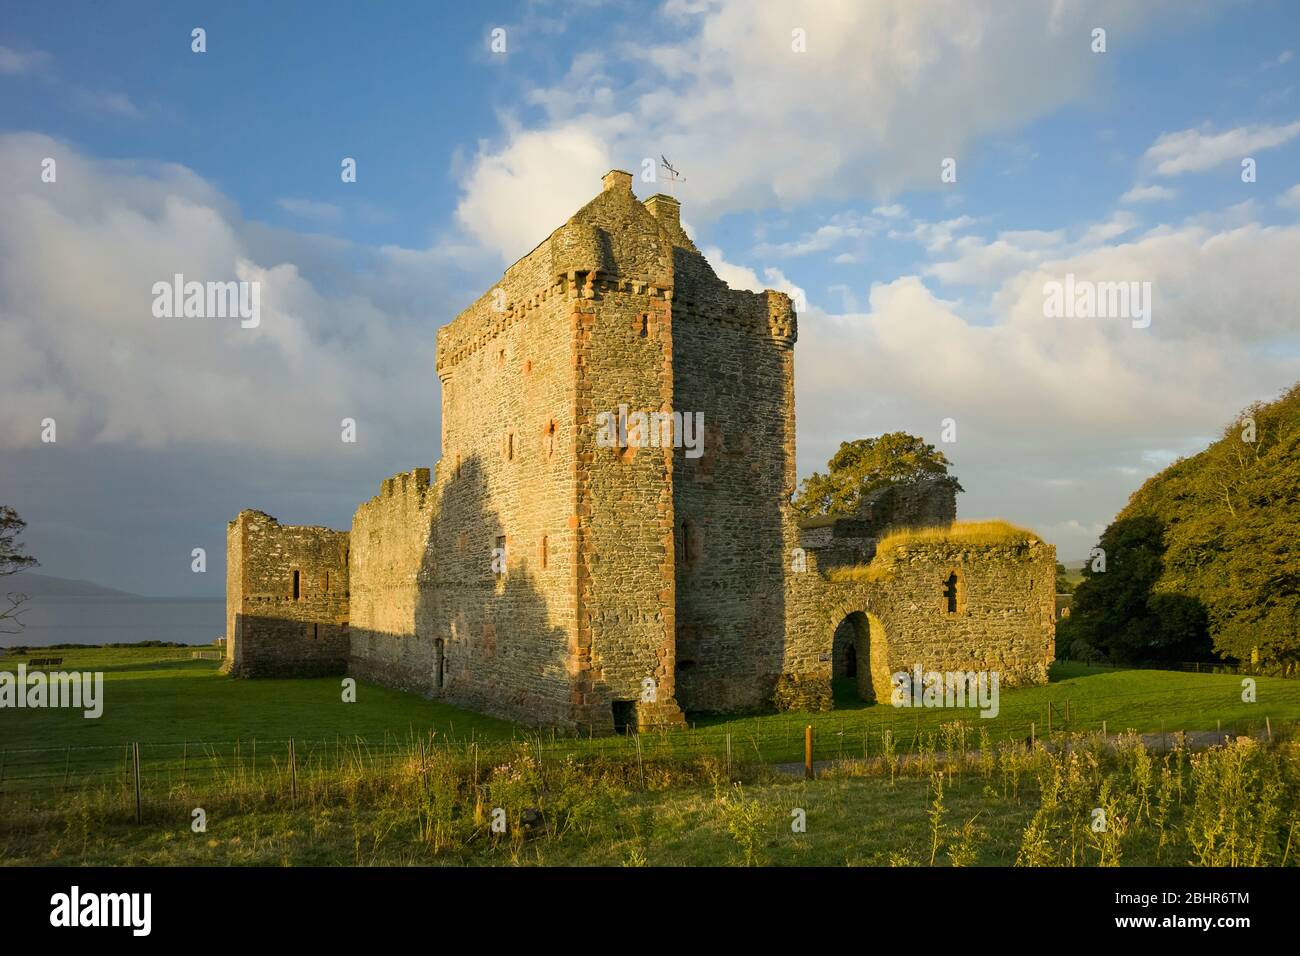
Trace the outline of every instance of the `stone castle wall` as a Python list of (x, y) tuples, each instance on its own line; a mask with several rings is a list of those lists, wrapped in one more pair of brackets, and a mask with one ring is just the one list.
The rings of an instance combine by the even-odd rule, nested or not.
[[(1051, 652), (1053, 555), (1041, 542), (990, 550), (931, 542), (895, 555), (876, 556), (871, 581), (833, 582), (823, 572), (872, 560), (879, 535), (891, 523), (945, 524), (956, 514), (951, 486), (887, 489), (869, 499), (859, 514), (824, 527), (800, 529), (789, 499), (795, 488), (793, 360), (797, 318), (787, 295), (730, 290), (682, 232), (678, 202), (662, 195), (638, 202), (628, 173), (612, 171), (602, 191), (437, 334), (437, 371), (442, 387), (442, 457), (432, 475), (424, 468), (390, 478), (355, 514), (350, 532), (283, 526), (260, 512), (241, 512), (228, 536), (228, 655), (235, 674), (350, 673), (508, 719), (594, 733), (683, 723), (683, 712), (829, 707), (836, 652), (843, 670), (851, 644), (865, 655), (863, 693), (872, 692), (871, 675), (921, 662), (931, 669), (1000, 667), (1008, 684), (1044, 679)], [(682, 447), (599, 447), (600, 414), (703, 413), (703, 455), (689, 458)], [(961, 580), (962, 608), (950, 615), (941, 607), (944, 578), (955, 571)], [(795, 570), (795, 555), (807, 552), (807, 571)]]
[[(436, 487), (439, 548), (432, 582), (435, 632), (446, 650), (442, 696), (451, 703), (528, 723), (571, 725), (570, 655), (576, 632), (573, 587), (577, 535), (573, 526), (575, 483), (572, 305), (574, 277), (553, 272), (559, 258), (550, 239), (508, 270), (500, 282), (438, 334), (438, 373), (443, 387), (442, 456)], [(493, 573), (494, 548), (504, 548), (505, 574)]]
[[(790, 575), (791, 613), (787, 619), (787, 656), (791, 673), (778, 698), (778, 705), (819, 709), (830, 708), (830, 682), (837, 652), (836, 632), (865, 640), (856, 647), (861, 692), (869, 699), (888, 691), (888, 675), (920, 665), (927, 671), (997, 671), (1002, 688), (1045, 682), (1054, 654), (1055, 549), (1035, 538), (1017, 544), (976, 545), (956, 540), (909, 542), (873, 559), (868, 580), (831, 581), (817, 565), (823, 553), (809, 551), (807, 573)], [(956, 575), (956, 610), (949, 612), (949, 578)]]
[[(953, 671), (982, 670), (999, 672), (1003, 688), (1046, 682), (1054, 652), (1055, 548), (1036, 539), (1022, 544), (972, 546), (957, 542), (911, 544), (896, 550), (895, 554), (877, 556), (887, 570), (869, 592), (869, 611), (883, 623), (887, 648), (890, 673), (921, 664), (927, 670)], [(956, 575), (956, 610), (950, 613), (946, 582)]]
[(444, 662), (443, 647), (436, 638), (433, 579), (437, 552), (436, 523), (436, 494), (431, 487), (429, 468), (419, 468), (384, 480), (379, 495), (360, 505), (354, 515), (350, 535), (350, 674), (394, 687), (432, 695), (441, 694)]
[(315, 676), (344, 673), (349, 652), (348, 620), (349, 616), (348, 533), (325, 528), (281, 525), (273, 518), (259, 511), (243, 511), (227, 528), (227, 670), (239, 676)]
[(775, 292), (757, 294), (729, 289), (698, 254), (681, 253), (673, 302), (675, 399), (683, 412), (703, 412), (705, 427), (704, 455), (690, 459), (679, 451), (674, 459), (674, 485), (679, 561), (677, 577), (677, 645), (679, 696), (684, 707), (694, 711), (745, 711), (768, 706), (783, 666), (784, 624), (785, 526), (791, 519), (789, 496), (794, 489), (793, 350), (796, 320), (789, 297)]

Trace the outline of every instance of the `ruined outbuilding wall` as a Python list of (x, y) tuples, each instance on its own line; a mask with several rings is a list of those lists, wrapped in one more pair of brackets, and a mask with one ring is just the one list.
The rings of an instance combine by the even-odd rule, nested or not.
[[(889, 675), (921, 665), (927, 671), (997, 671), (1002, 688), (1044, 683), (1054, 656), (1055, 548), (1035, 538), (1011, 544), (975, 544), (953, 540), (907, 542), (875, 557), (862, 579), (837, 581), (825, 575), (835, 567), (818, 567), (822, 552), (808, 551), (808, 572), (789, 575), (786, 655), (792, 674), (776, 704), (786, 707), (829, 708), (834, 635), (845, 619), (859, 612), (872, 645), (857, 649), (858, 666), (871, 659), (878, 698)], [(956, 611), (948, 613), (947, 581), (956, 574)]]
[(315, 676), (344, 673), (349, 652), (348, 533), (320, 527), (280, 525), (273, 517), (257, 511), (243, 511), (227, 528), (227, 669), (236, 676)]
[[(1036, 539), (1020, 544), (972, 545), (959, 542), (928, 542), (905, 545), (877, 558), (886, 570), (868, 594), (869, 607), (884, 627), (890, 673), (920, 664), (928, 671), (998, 671), (1002, 688), (1047, 682), (1049, 664), (1054, 660), (1055, 602), (1055, 548)], [(956, 612), (950, 613), (944, 583), (956, 574)]]
[(437, 543), (435, 534), (436, 496), (430, 486), (430, 469), (419, 468), (384, 480), (379, 495), (360, 505), (354, 514), (350, 536), (350, 674), (398, 688), (431, 695), (441, 693), (443, 664), (436, 637), (434, 571)]

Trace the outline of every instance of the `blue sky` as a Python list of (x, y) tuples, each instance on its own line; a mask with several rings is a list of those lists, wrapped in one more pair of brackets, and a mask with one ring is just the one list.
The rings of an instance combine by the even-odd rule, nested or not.
[[(224, 524), (241, 506), (261, 507), (285, 521), (342, 526), (385, 475), (436, 459), (438, 402), (433, 333), (599, 188), (599, 174), (665, 154), (683, 171), (683, 219), (720, 274), (735, 286), (789, 290), (802, 303), (797, 361), (800, 473), (822, 465), (839, 441), (903, 427), (937, 442), (944, 417), (959, 423), (950, 455), (967, 490), (958, 506), (966, 517), (1000, 516), (1036, 527), (1068, 558), (1082, 555), (1141, 480), (1215, 436), (1249, 400), (1271, 396), (1298, 377), (1295, 259), (1300, 247), (1300, 8), (1284, 2), (838, 3), (743, 4), (732, 0), (669, 0), (665, 4), (171, 4), (14, 6), (0, 22), (0, 279), (0, 370), (10, 384), (0, 419), (0, 496), (30, 520), (29, 541), (47, 570), (149, 593), (219, 593)], [(139, 289), (182, 269), (216, 278), (258, 276), (268, 290), (270, 321), (256, 332), (152, 326)], [(1049, 326), (1041, 316), (1041, 282), (1067, 274), (1154, 283), (1156, 315), (1145, 335), (1122, 324)], [(340, 450), (334, 424), (347, 413), (362, 422), (359, 446)], [(201, 545), (215, 558), (207, 579), (189, 575), (188, 553)], [(39, 442), (39, 422), (49, 414), (61, 422), (58, 448)], [(39, 162), (58, 158), (59, 183), (40, 183)], [(939, 162), (956, 158), (958, 182), (940, 183)], [(357, 159), (357, 182), (340, 181), (341, 158)], [(192, 28), (206, 29), (207, 53), (191, 52)], [(1239, 162), (1254, 158), (1257, 180), (1242, 182)], [(1106, 28), (1106, 52), (1091, 50), (1093, 28)], [(506, 53), (488, 48), (495, 28), (505, 29)]]

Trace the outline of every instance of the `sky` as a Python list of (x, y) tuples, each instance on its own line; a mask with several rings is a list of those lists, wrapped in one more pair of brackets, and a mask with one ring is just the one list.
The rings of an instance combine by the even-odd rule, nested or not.
[[(955, 463), (961, 518), (1003, 518), (1037, 530), (1066, 559), (1081, 558), (1143, 480), (1215, 439), (1253, 401), (1273, 398), (1300, 376), (1300, 7), (1280, 0), (1034, 0), (891, 0), (594, 2), (507, 4), (384, 3), (5, 4), (0, 29), (0, 495), (30, 523), (24, 539), (45, 572), (153, 595), (221, 595), (226, 522), (249, 506), (291, 523), (343, 527), (385, 476), (437, 460), (440, 401), (434, 333), (599, 190), (605, 170), (628, 169), (640, 197), (672, 189), (688, 232), (732, 287), (788, 291), (800, 308), (795, 356), (799, 475), (810, 475), (843, 441), (903, 429), (933, 442)], [(179, 273), (193, 280), (258, 282), (261, 320), (155, 317), (153, 284)], [(1150, 290), (1150, 318), (1048, 314), (1046, 289), (1070, 276), (1084, 283), (1132, 282)], [(685, 179), (645, 181), (665, 155)], [(341, 442), (341, 419), (356, 420), (356, 442)]]

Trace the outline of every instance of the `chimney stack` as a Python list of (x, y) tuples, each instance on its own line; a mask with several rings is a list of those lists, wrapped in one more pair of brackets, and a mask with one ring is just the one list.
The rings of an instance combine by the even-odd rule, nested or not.
[(671, 196), (661, 193), (653, 196), (644, 201), (644, 205), (649, 212), (672, 230), (680, 228), (680, 202)]
[(608, 191), (615, 189), (620, 189), (631, 193), (632, 187), (632, 174), (622, 170), (615, 169), (610, 171), (605, 174), (602, 180), (603, 190)]

